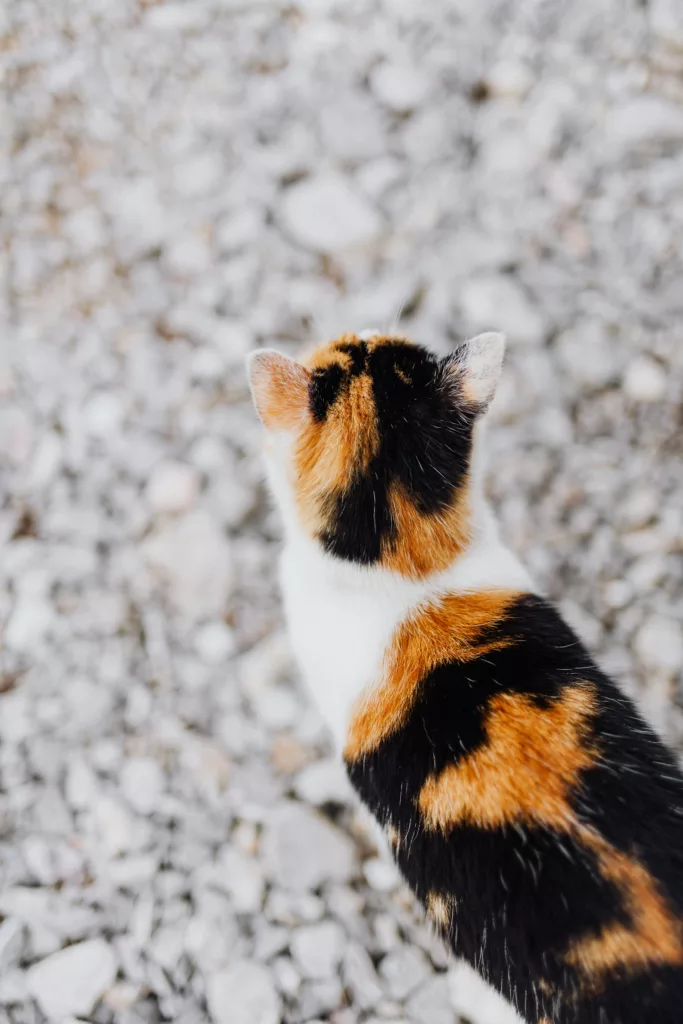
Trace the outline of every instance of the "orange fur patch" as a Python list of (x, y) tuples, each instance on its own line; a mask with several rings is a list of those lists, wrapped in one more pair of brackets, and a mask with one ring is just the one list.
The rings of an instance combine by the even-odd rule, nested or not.
[(393, 825), (388, 825), (385, 829), (387, 839), (390, 844), (393, 848), (397, 848), (400, 842), (400, 834), (398, 830)]
[(351, 482), (355, 473), (366, 470), (377, 448), (379, 441), (372, 383), (368, 375), (360, 375), (350, 380), (322, 423), (309, 419), (297, 440), (294, 469), (294, 488), (298, 506), (304, 522), (315, 532), (325, 528), (324, 510), (321, 506), (322, 497), (327, 494), (345, 490)]
[(422, 579), (432, 573), (445, 569), (467, 546), (470, 536), (469, 487), (465, 480), (454, 497), (454, 502), (443, 513), (423, 515), (397, 484), (389, 489), (389, 504), (392, 518), (396, 526), (396, 535), (385, 542), (380, 564), (384, 567), (414, 579)]
[(374, 750), (404, 723), (416, 699), (420, 685), (432, 669), (449, 661), (468, 662), (492, 650), (504, 648), (514, 642), (514, 637), (481, 642), (479, 638), (485, 628), (502, 620), (510, 604), (520, 595), (516, 592), (501, 590), (467, 594), (447, 594), (441, 600), (424, 605), (397, 629), (386, 652), (381, 681), (362, 696), (352, 715), (344, 755), (350, 762)]
[(595, 709), (594, 689), (590, 683), (569, 687), (546, 708), (539, 707), (527, 695), (504, 693), (493, 698), (485, 723), (487, 742), (463, 760), (428, 778), (419, 795), (419, 807), (427, 828), (447, 832), (456, 825), (464, 823), (491, 829), (515, 822), (544, 825), (565, 831), (573, 817), (571, 798), (578, 784), (581, 772), (594, 763), (596, 751), (586, 740), (587, 727)]
[(622, 970), (629, 973), (645, 970), (652, 964), (683, 966), (683, 922), (673, 914), (659, 890), (657, 884), (645, 867), (636, 860), (616, 850), (594, 830), (578, 826), (583, 843), (595, 853), (602, 875), (614, 884), (620, 891), (631, 920), (626, 926), (620, 922), (607, 924), (598, 933), (585, 936), (572, 945), (565, 957), (566, 962), (577, 968), (597, 986), (611, 971)]
[(427, 896), (426, 903), (427, 912), (431, 919), (441, 928), (445, 930), (449, 929), (451, 924), (453, 909), (453, 901), (451, 897), (448, 897), (434, 891), (430, 891)]

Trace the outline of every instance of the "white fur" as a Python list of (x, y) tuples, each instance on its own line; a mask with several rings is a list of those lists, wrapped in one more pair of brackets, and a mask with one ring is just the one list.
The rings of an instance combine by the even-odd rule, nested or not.
[(477, 429), (472, 477), (474, 534), (469, 549), (446, 569), (422, 581), (415, 581), (381, 568), (361, 566), (332, 557), (300, 527), (288, 475), (290, 438), (284, 433), (271, 435), (266, 455), (270, 483), (281, 510), (285, 527), (285, 544), (281, 559), (281, 584), (292, 645), (306, 683), (326, 719), (340, 751), (343, 747), (352, 707), (363, 691), (380, 681), (383, 655), (395, 630), (420, 605), (446, 593), (458, 593), (495, 588), (534, 590), (530, 577), (514, 555), (500, 541), (495, 521), (482, 495), (482, 474), (477, 465), (481, 428)]

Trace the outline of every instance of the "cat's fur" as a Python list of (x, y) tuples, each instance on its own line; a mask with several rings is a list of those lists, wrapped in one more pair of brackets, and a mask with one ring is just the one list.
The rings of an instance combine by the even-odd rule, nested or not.
[(255, 354), (250, 369), (255, 404), (266, 427), (268, 474), (286, 525), (281, 579), (292, 641), (303, 672), (342, 749), (350, 780), (385, 832), (401, 872), (449, 943), (534, 1024), (679, 1024), (683, 1019), (683, 777), (674, 759), (629, 701), (606, 676), (500, 540), (482, 491), (480, 421), (494, 393), (505, 348), (499, 335), (481, 335), (444, 360), (400, 338), (344, 336), (316, 350), (302, 365), (271, 350)]

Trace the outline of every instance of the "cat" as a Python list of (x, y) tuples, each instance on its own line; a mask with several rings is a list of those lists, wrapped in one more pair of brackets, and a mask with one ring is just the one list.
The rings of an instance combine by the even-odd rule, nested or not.
[(294, 653), (340, 747), (351, 783), (380, 825), (407, 882), (457, 956), (464, 958), (532, 1024), (680, 1024), (683, 1019), (683, 776), (674, 758), (534, 585), (517, 558), (503, 545), (483, 493), (482, 428), (500, 376), (506, 343), (499, 333), (480, 334), (443, 359), (404, 338), (367, 333), (347, 336), (319, 347), (301, 363), (269, 349), (252, 354), (249, 369), (253, 399), (265, 429), (266, 471), (284, 522), (281, 584)]

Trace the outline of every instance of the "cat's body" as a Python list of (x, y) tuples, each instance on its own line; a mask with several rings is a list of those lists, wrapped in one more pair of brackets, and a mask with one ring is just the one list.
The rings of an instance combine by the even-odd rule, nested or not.
[(484, 336), (442, 363), (414, 345), (386, 338), (345, 338), (316, 352), (305, 368), (273, 354), (260, 356), (251, 374), (256, 403), (270, 433), (269, 476), (286, 524), (281, 583), (295, 654), (343, 753), (352, 784), (383, 830), (408, 882), (456, 953), (470, 962), (534, 1024), (678, 1024), (683, 1018), (683, 778), (673, 758), (615, 686), (601, 673), (574, 634), (535, 589), (518, 560), (502, 545), (483, 497), (477, 454), (480, 416), (492, 395), (503, 354), (498, 336)]

